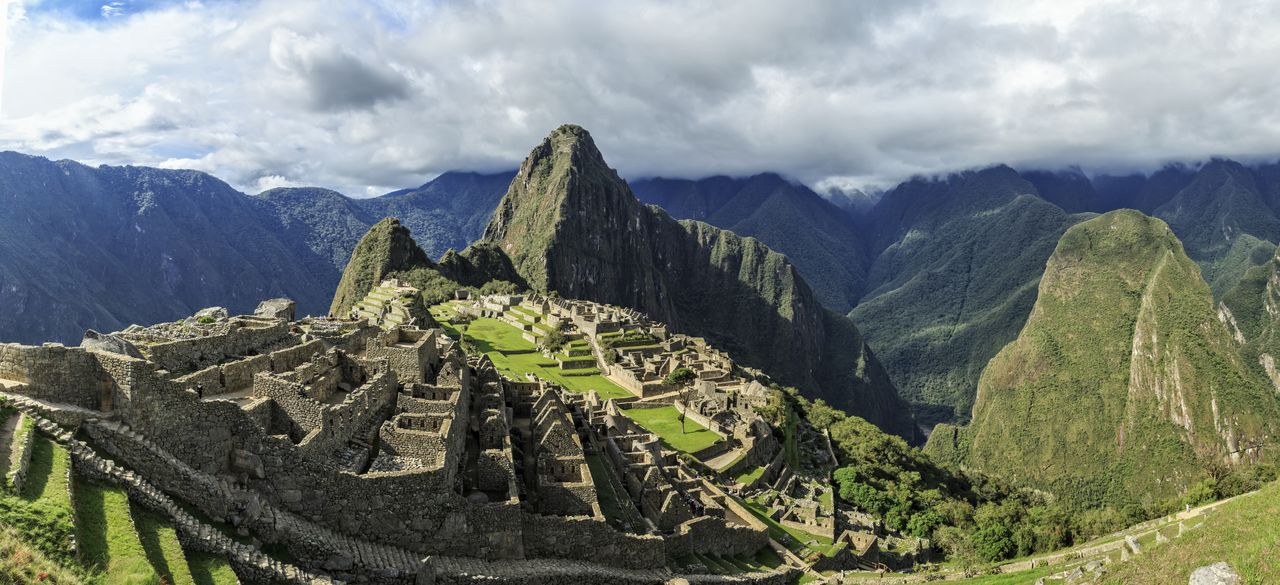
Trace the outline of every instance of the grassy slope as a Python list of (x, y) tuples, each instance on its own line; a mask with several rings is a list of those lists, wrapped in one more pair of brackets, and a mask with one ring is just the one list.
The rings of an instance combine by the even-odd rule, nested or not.
[(709, 447), (722, 439), (721, 436), (709, 430), (690, 419), (685, 420), (683, 432), (679, 418), (679, 413), (674, 406), (664, 406), (656, 408), (638, 408), (624, 409), (623, 413), (646, 429), (660, 437), (663, 441), (674, 449), (688, 453), (693, 453)]
[(222, 556), (201, 552), (189, 552), (187, 556), (191, 574), (196, 585), (239, 585), (239, 581), (226, 558)]
[(1256, 493), (1225, 504), (1205, 521), (1205, 525), (1167, 543), (1149, 548), (1126, 563), (1115, 565), (1103, 582), (1136, 585), (1186, 582), (1190, 574), (1195, 568), (1223, 561), (1227, 562), (1237, 570), (1248, 584), (1280, 583), (1280, 521), (1280, 484), (1273, 483)]
[(118, 488), (76, 479), (76, 515), (77, 541), (83, 561), (88, 565), (98, 567), (106, 572), (106, 585), (148, 585), (161, 583), (160, 577), (147, 559), (147, 553), (134, 528), (127, 494)]
[(11, 528), (4, 526), (0, 528), (0, 583), (28, 583), (39, 582), (54, 585), (80, 585), (88, 582), (81, 575), (60, 565), (27, 543)]

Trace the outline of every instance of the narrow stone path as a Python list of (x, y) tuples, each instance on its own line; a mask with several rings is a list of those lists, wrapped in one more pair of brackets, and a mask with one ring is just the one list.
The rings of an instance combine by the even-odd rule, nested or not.
[(0, 481), (7, 477), (11, 462), (10, 460), (13, 448), (12, 441), (24, 415), (20, 412), (15, 412), (6, 418), (4, 422), (0, 424)]

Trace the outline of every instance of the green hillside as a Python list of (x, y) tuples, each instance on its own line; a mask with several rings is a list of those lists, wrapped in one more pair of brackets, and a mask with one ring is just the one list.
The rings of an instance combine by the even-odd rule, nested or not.
[(980, 379), (972, 425), (961, 430), (941, 426), (925, 449), (939, 459), (964, 463), (1023, 484), (1049, 490), (1076, 507), (1157, 503), (1177, 495), (1205, 475), (1205, 466), (1270, 455), (1264, 439), (1276, 431), (1278, 409), (1274, 394), (1250, 371), (1215, 312), (1209, 288), (1166, 224), (1131, 210), (1120, 210), (1086, 221), (1068, 230), (1049, 259), (1035, 306), (1020, 336), (992, 360)]

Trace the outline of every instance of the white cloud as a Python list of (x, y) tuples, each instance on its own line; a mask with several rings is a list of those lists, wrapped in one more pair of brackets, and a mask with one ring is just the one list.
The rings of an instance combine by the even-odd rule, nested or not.
[(99, 162), (187, 166), (208, 171), (250, 191), (276, 176), (365, 196), (389, 186), (411, 186), (448, 169), (494, 170), (513, 167), (551, 128), (568, 121), (588, 127), (612, 164), (627, 176), (738, 174), (774, 170), (811, 183), (885, 185), (917, 173), (931, 174), (999, 162), (1025, 166), (1077, 164), (1096, 171), (1148, 168), (1173, 159), (1280, 156), (1280, 86), (1272, 78), (1280, 63), (1280, 9), (1276, 2), (927, 0), (765, 2), (561, 0), (533, 3), (504, 0), (441, 2), (267, 0), (178, 4), (106, 19), (78, 20), (56, 11), (32, 10), (11, 25), (0, 125), (0, 148)]

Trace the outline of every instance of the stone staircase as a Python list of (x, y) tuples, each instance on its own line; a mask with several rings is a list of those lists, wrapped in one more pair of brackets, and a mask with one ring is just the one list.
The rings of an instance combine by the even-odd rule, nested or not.
[(275, 529), (291, 538), (307, 542), (329, 553), (331, 558), (351, 560), (350, 566), (339, 560), (334, 567), (356, 568), (368, 570), (391, 576), (416, 577), (423, 562), (418, 554), (403, 548), (369, 542), (345, 535), (261, 500), (256, 493), (234, 487), (226, 482), (195, 470), (125, 424), (112, 421), (92, 421), (89, 425), (96, 425), (147, 450), (154, 456), (163, 460), (172, 473), (203, 483), (208, 493), (220, 493), (227, 501), (241, 501), (257, 499), (262, 515), (271, 519)]

